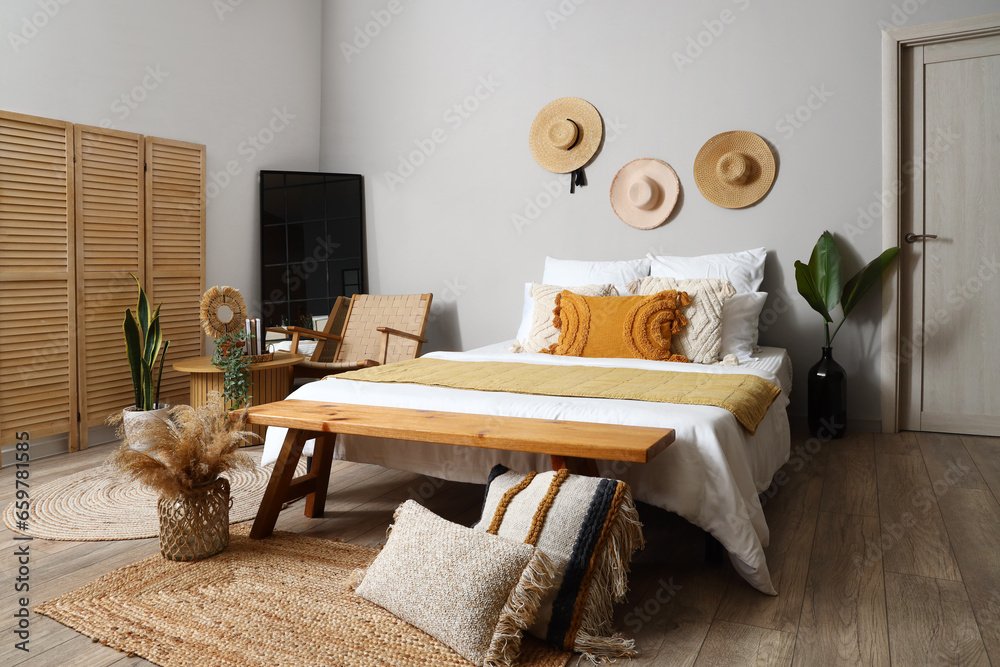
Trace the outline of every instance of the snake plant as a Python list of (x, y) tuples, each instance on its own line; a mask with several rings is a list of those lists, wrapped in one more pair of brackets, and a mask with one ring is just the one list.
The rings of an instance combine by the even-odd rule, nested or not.
[(135, 315), (130, 308), (126, 310), (123, 326), (127, 356), (130, 367), (135, 399), (135, 411), (145, 411), (156, 409), (159, 402), (159, 391), (164, 359), (170, 341), (163, 341), (159, 316), (161, 303), (153, 311), (147, 296), (137, 278), (130, 273), (139, 290)]

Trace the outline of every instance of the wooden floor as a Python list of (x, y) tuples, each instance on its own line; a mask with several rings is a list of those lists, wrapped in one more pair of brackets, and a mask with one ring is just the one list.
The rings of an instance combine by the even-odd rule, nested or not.
[[(767, 558), (779, 597), (762, 596), (743, 581), (728, 563), (715, 567), (705, 564), (702, 533), (677, 517), (647, 506), (641, 507), (649, 545), (634, 561), (630, 598), (618, 611), (620, 628), (637, 638), (642, 656), (629, 665), (976, 665), (1000, 664), (1000, 439), (911, 433), (889, 436), (865, 433), (822, 445), (803, 436), (794, 438), (791, 459), (767, 494), (765, 513), (772, 533)], [(276, 528), (326, 538), (337, 537), (370, 546), (382, 542), (394, 508), (404, 499), (414, 497), (448, 519), (471, 525), (478, 517), (483, 487), (442, 481), (372, 466), (334, 462), (326, 519), (304, 519), (301, 501), (283, 512)], [(31, 615), (31, 654), (15, 650), (12, 618), (17, 596), (13, 590), (17, 566), (12, 532), (0, 531), (0, 628), (0, 666), (150, 665), (102, 646), (47, 618)], [(157, 553), (156, 539), (132, 541), (78, 543), (35, 540), (31, 544), (31, 604), (76, 588), (113, 569)], [(111, 450), (106, 446), (31, 463), (31, 485), (99, 464)], [(14, 494), (13, 469), (0, 472), (0, 501), (5, 507)], [(572, 667), (590, 664), (574, 658)]]

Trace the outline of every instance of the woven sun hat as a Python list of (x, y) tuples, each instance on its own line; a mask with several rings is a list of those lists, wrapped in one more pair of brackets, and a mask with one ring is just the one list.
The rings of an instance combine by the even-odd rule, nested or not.
[(724, 208), (741, 208), (751, 205), (765, 196), (773, 183), (775, 172), (775, 162), (773, 154), (764, 139), (758, 135), (747, 131), (730, 131), (716, 135), (706, 142), (697, 155), (694, 165), (694, 175), (696, 183), (703, 196), (711, 202)]
[(555, 173), (571, 173), (586, 165), (596, 153), (601, 143), (603, 132), (603, 123), (599, 113), (594, 106), (580, 98), (566, 97), (549, 102), (535, 117), (529, 133), (529, 144), (532, 155), (542, 168)]
[(651, 158), (644, 158), (631, 161), (620, 169), (613, 180), (610, 191), (611, 206), (620, 219), (627, 224), (638, 229), (652, 229), (664, 223), (672, 211), (678, 198), (680, 187), (678, 178), (674, 170), (665, 162)]

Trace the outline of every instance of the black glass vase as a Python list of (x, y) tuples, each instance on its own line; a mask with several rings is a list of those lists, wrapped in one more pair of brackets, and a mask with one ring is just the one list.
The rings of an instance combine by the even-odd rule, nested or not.
[(847, 400), (846, 385), (846, 374), (843, 368), (832, 358), (832, 347), (824, 347), (821, 359), (808, 371), (808, 425), (812, 436), (825, 440), (842, 438), (846, 430), (846, 404)]

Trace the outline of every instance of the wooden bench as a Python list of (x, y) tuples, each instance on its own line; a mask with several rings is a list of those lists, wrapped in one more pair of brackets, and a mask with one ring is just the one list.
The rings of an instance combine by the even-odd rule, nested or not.
[[(544, 454), (550, 455), (553, 469), (560, 469), (578, 461), (585, 474), (597, 474), (596, 460), (610, 460), (640, 463), (648, 462), (674, 441), (672, 429), (482, 415), (299, 400), (290, 399), (251, 407), (248, 416), (248, 423), (289, 428), (250, 533), (250, 538), (261, 539), (271, 534), (283, 504), (306, 496), (305, 515), (314, 519), (323, 517), (336, 434), (346, 434)], [(302, 476), (293, 478), (305, 441), (316, 438), (311, 471)]]

